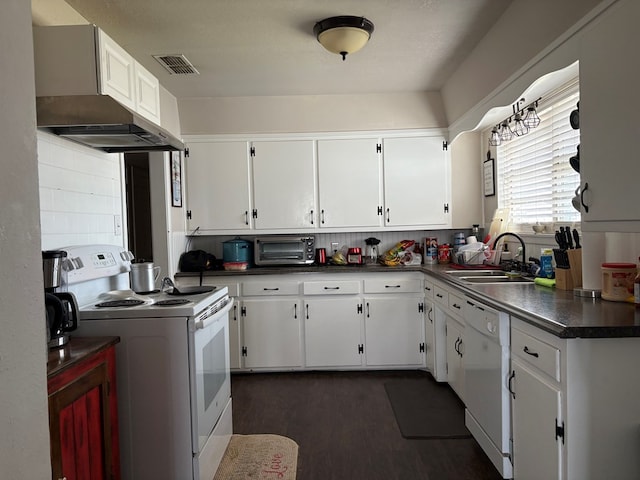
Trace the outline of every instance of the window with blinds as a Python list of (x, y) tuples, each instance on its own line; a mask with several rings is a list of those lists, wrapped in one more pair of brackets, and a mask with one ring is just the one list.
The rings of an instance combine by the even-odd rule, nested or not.
[(580, 183), (580, 175), (570, 166), (569, 159), (576, 154), (580, 139), (579, 130), (572, 129), (569, 120), (571, 111), (575, 109), (579, 98), (579, 85), (577, 79), (547, 96), (542, 98), (538, 106), (537, 112), (541, 120), (540, 125), (522, 137), (517, 137), (497, 147), (498, 199), (500, 208), (506, 207), (510, 208), (510, 224), (517, 229), (530, 230), (528, 226), (537, 222), (544, 223), (571, 223), (580, 221), (580, 213), (573, 208), (572, 199)]

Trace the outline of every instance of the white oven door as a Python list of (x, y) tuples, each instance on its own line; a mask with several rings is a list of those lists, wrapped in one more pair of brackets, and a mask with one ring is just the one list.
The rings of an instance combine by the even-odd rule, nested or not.
[(193, 345), (192, 354), (191, 384), (195, 386), (192, 397), (192, 411), (196, 413), (192, 417), (193, 452), (196, 456), (202, 449), (213, 430), (225, 407), (231, 394), (230, 375), (228, 314), (233, 305), (233, 299), (227, 297), (227, 303), (223, 308), (209, 316), (205, 314), (196, 317), (192, 328), (193, 332), (191, 338)]

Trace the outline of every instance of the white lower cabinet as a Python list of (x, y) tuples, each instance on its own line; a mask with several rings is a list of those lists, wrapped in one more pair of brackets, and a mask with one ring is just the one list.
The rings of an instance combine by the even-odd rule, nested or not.
[(350, 367), (361, 366), (363, 362), (362, 323), (362, 303), (360, 297), (350, 295), (342, 298), (338, 297), (305, 299), (304, 312), (305, 340), (305, 363), (307, 367)]
[(561, 345), (550, 343), (555, 339), (533, 330), (516, 319), (512, 321), (511, 340), (511, 363), (512, 369), (509, 381), (511, 394), (514, 479), (523, 480), (545, 479), (554, 480), (566, 478), (563, 473), (563, 452), (565, 440), (564, 426), (562, 380), (564, 376), (561, 371), (562, 353)]
[[(235, 297), (235, 306), (230, 315), (231, 368), (235, 370), (264, 370), (421, 368), (425, 368), (425, 313), (434, 314), (430, 306), (426, 307), (423, 291), (423, 274), (416, 272), (397, 274), (362, 273), (358, 268), (352, 273), (324, 274), (305, 273), (302, 278), (296, 274), (258, 275), (239, 274), (204, 277), (204, 285), (228, 285), (230, 295)], [(199, 284), (199, 277), (178, 275), (175, 280), (179, 287)]]
[(447, 370), (447, 380), (449, 384), (459, 397), (460, 399), (464, 400), (464, 384), (465, 380), (464, 375), (464, 326), (451, 316), (447, 316), (446, 321), (446, 348)]
[(435, 353), (435, 348), (436, 346), (435, 341), (436, 337), (435, 332), (435, 311), (433, 306), (433, 302), (425, 299), (424, 307), (425, 313), (425, 362), (427, 370), (434, 375), (436, 358)]
[(562, 441), (558, 441), (556, 437), (556, 427), (562, 427), (556, 423), (561, 421), (561, 391), (558, 385), (546, 378), (515, 356), (512, 360), (512, 388), (514, 393), (512, 401), (512, 409), (513, 419), (512, 423), (514, 478), (521, 480), (536, 480), (540, 479), (551, 480), (564, 478), (561, 473), (561, 457)]
[(367, 366), (422, 366), (424, 362), (424, 340), (423, 327), (424, 317), (423, 313), (424, 307), (423, 298), (415, 296), (409, 297), (398, 295), (388, 295), (377, 297), (364, 297), (365, 354)]
[(261, 299), (251, 298), (243, 299), (242, 304), (243, 345), (242, 350), (245, 368), (293, 368), (302, 366), (301, 339), (301, 303), (298, 298), (267, 298)]

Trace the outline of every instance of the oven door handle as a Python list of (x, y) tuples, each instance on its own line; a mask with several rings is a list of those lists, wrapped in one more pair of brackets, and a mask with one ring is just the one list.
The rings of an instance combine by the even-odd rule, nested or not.
[(223, 308), (219, 310), (211, 315), (206, 317), (203, 319), (196, 322), (195, 325), (196, 330), (202, 329), (206, 328), (213, 323), (217, 322), (223, 314), (227, 314), (232, 309), (234, 302), (234, 298), (229, 297), (228, 301)]

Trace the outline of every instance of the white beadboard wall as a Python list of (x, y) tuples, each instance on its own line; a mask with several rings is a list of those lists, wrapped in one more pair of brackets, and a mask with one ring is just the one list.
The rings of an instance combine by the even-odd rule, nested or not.
[[(379, 253), (381, 254), (392, 247), (401, 240), (407, 239), (422, 243), (425, 237), (436, 237), (439, 243), (453, 243), (454, 232), (464, 232), (465, 236), (470, 234), (470, 230), (458, 229), (456, 230), (404, 231), (390, 232), (369, 232), (347, 233), (315, 233), (316, 248), (326, 248), (328, 254), (331, 254), (331, 244), (334, 242), (338, 243), (338, 247), (361, 247), (365, 254), (365, 239), (371, 237), (377, 238), (382, 241), (379, 245)], [(235, 236), (193, 236), (188, 243), (188, 250), (201, 249), (213, 254), (219, 259), (223, 259), (223, 242), (237, 237)], [(240, 235), (243, 240), (252, 241), (256, 234)]]
[[(122, 202), (123, 188), (121, 160), (119, 154), (108, 154), (82, 146), (48, 133), (39, 131), (37, 136), (42, 245), (43, 250), (53, 249), (65, 246), (89, 244), (102, 244), (125, 245), (124, 232), (126, 228)], [(120, 232), (116, 235), (115, 228), (116, 217), (120, 222)]]

